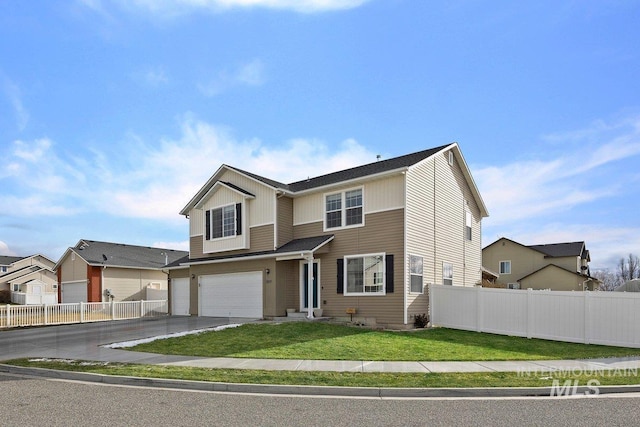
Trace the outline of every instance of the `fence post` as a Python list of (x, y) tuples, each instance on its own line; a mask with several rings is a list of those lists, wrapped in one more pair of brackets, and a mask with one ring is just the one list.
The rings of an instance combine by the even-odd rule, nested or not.
[(7, 319), (6, 321), (7, 327), (10, 327), (11, 325), (11, 305), (9, 304), (6, 305), (7, 310), (6, 311), (7, 315)]
[(84, 302), (80, 301), (82, 302), (79, 302), (80, 314), (80, 323), (84, 323)]
[(144, 317), (144, 300), (140, 300), (140, 318)]
[(43, 304), (44, 318), (44, 325), (48, 325), (48, 314), (47, 305), (45, 304)]
[(476, 286), (475, 288), (476, 310), (476, 332), (482, 332), (482, 306), (481, 297), (482, 299), (481, 290), (481, 286)]
[(589, 334), (590, 336), (589, 319), (590, 300), (591, 296), (589, 291), (584, 291), (584, 296), (583, 300), (584, 308), (584, 317), (583, 321), (584, 329), (584, 344), (590, 344)]
[(115, 319), (114, 308), (114, 303), (112, 298), (110, 301), (110, 312), (111, 320), (113, 320)]
[(432, 327), (434, 323), (433, 314), (433, 284), (429, 282), (428, 287), (428, 305), (429, 321), (431, 324)]
[(526, 311), (526, 326), (527, 338), (530, 339), (532, 338), (533, 314), (533, 292), (532, 288), (527, 288)]

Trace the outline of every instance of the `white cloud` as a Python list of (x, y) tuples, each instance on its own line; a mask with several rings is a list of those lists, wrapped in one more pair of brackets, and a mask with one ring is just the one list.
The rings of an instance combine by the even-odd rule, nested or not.
[(255, 8), (259, 8), (281, 10), (289, 10), (304, 13), (312, 13), (350, 9), (358, 7), (371, 0), (175, 0), (171, 1), (167, 0), (163, 1), (149, 0), (129, 0), (125, 1), (120, 1), (128, 7), (132, 3), (137, 7), (157, 15), (170, 17), (200, 10), (219, 12), (230, 9), (242, 8), (246, 9)]
[(1, 84), (0, 88), (7, 98), (12, 106), (15, 115), (16, 123), (18, 130), (23, 131), (26, 127), (29, 121), (30, 116), (23, 104), (20, 88), (8, 78), (3, 76), (1, 72), (0, 73)]
[(517, 161), (500, 166), (491, 166), (474, 169), (474, 176), (492, 216), (487, 221), (494, 225), (500, 225), (568, 210), (576, 206), (617, 195), (624, 190), (628, 181), (633, 179), (633, 170), (625, 171), (620, 169), (618, 176), (605, 179), (596, 175), (603, 166), (640, 155), (640, 117), (633, 117), (611, 124), (600, 121), (585, 129), (563, 134), (556, 134), (544, 138), (562, 149), (550, 151), (546, 158), (528, 161)]
[(0, 255), (9, 256), (17, 256), (15, 252), (11, 251), (9, 247), (5, 242), (1, 241), (0, 242)]
[(217, 73), (216, 77), (206, 82), (197, 84), (197, 87), (204, 96), (212, 97), (238, 86), (260, 86), (266, 82), (264, 65), (260, 59), (255, 59), (252, 61), (242, 65), (236, 69), (231, 71), (227, 70), (223, 70)]
[[(188, 115), (182, 119), (180, 137), (173, 139), (167, 137), (155, 143), (146, 143), (135, 135), (130, 135), (120, 144), (106, 144), (113, 152), (94, 149), (66, 158), (51, 140), (15, 141), (6, 162), (13, 167), (13, 171), (3, 177), (14, 182), (6, 187), (13, 187), (16, 191), (0, 194), (0, 204), (12, 207), (25, 216), (69, 215), (80, 212), (101, 212), (120, 217), (140, 218), (185, 223), (178, 213), (196, 192), (224, 162), (286, 183), (362, 164), (364, 159), (374, 160), (376, 156), (354, 140), (346, 139), (335, 153), (322, 140), (292, 139), (273, 148), (257, 139), (238, 140), (225, 127), (215, 126)], [(181, 242), (167, 247), (185, 245)]]

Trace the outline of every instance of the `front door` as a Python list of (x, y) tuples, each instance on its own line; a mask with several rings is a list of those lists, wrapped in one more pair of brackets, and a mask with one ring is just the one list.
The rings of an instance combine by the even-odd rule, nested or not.
[[(307, 261), (300, 261), (300, 311), (308, 312), (308, 271), (309, 265)], [(319, 270), (319, 266), (318, 261), (313, 261), (313, 304), (314, 308), (320, 308), (319, 301), (320, 301)]]

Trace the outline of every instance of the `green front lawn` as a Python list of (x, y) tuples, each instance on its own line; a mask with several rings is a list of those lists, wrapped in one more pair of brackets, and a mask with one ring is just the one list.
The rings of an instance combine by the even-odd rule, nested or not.
[(414, 331), (381, 331), (317, 322), (290, 322), (279, 324), (248, 324), (215, 332), (208, 332), (161, 340), (135, 346), (132, 350), (164, 354), (212, 357), (336, 360), (405, 361), (464, 361), (574, 359), (633, 356), (640, 355), (640, 349), (578, 344), (514, 337), (440, 328)]

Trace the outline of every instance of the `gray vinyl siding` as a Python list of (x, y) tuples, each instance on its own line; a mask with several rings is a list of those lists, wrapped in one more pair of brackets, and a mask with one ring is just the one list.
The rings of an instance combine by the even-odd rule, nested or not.
[(102, 288), (111, 290), (114, 296), (114, 301), (137, 301), (146, 299), (146, 287), (152, 283), (160, 283), (160, 289), (168, 289), (167, 282), (167, 274), (157, 270), (146, 270), (115, 268), (107, 268), (103, 270), (103, 281)]
[[(403, 278), (404, 240), (404, 208), (377, 213), (367, 214), (365, 220), (366, 226), (323, 233), (323, 222), (318, 222), (294, 226), (294, 239), (329, 234), (336, 236), (329, 244), (329, 253), (316, 254), (316, 258), (320, 259), (321, 277), (321, 306), (326, 316), (346, 318), (346, 308), (353, 307), (357, 309), (356, 317), (375, 318), (378, 324), (399, 325), (404, 324), (403, 313), (404, 296), (402, 289)], [(349, 255), (383, 253), (394, 256), (394, 292), (381, 296), (347, 296), (337, 293), (337, 260)], [(287, 289), (287, 301), (295, 303), (294, 308), (299, 306), (299, 269), (294, 267), (295, 280), (288, 283), (294, 289)]]

